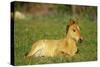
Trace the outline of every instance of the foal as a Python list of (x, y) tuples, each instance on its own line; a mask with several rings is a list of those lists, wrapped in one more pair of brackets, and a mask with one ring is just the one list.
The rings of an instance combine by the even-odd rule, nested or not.
[(49, 40), (43, 39), (45, 40), (40, 40), (34, 43), (32, 46), (31, 50), (27, 53), (26, 57), (31, 57), (32, 56), (39, 57), (43, 56), (48, 57), (52, 57), (57, 56), (61, 54), (63, 54), (67, 56), (67, 55), (70, 56), (74, 56), (77, 51), (77, 45), (76, 45), (79, 40), (80, 40), (81, 42), (82, 38), (80, 34), (80, 29), (77, 23), (75, 22), (77, 21), (71, 20), (70, 21), (70, 22), (68, 26), (67, 27), (67, 34), (63, 39), (55, 40)]

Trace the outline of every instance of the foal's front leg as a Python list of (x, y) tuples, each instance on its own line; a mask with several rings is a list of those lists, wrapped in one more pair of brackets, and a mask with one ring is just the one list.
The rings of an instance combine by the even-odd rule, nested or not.
[(71, 57), (75, 55), (76, 53), (77, 52), (66, 51), (62, 51), (62, 54), (67, 57)]

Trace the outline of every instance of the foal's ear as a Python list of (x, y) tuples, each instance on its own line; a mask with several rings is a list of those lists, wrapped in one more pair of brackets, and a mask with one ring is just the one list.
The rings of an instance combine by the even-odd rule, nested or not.
[(70, 21), (68, 25), (66, 27), (66, 33), (67, 33), (70, 26), (76, 23), (75, 22), (75, 21), (71, 19), (70, 20)]
[(71, 19), (69, 23), (69, 25), (77, 24), (76, 23), (76, 21)]

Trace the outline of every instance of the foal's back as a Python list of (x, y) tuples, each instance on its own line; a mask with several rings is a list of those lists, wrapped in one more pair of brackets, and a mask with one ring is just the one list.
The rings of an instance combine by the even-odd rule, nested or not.
[(57, 50), (60, 44), (61, 40), (40, 40), (36, 42), (32, 45), (32, 48), (28, 55), (29, 56), (33, 55), (37, 57), (40, 56), (49, 56), (53, 57), (53, 56), (57, 55)]

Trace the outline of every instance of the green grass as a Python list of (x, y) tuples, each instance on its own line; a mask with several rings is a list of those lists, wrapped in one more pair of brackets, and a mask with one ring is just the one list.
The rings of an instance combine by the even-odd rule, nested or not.
[(59, 39), (64, 37), (66, 33), (65, 34), (66, 29), (66, 25), (67, 25), (69, 20), (71, 16), (67, 15), (68, 16), (64, 15), (46, 15), (44, 16), (32, 16), (27, 18), (23, 20), (20, 20), (16, 19), (14, 23), (14, 42), (15, 48), (14, 46), (15, 50), (15, 64), (18, 65), (35, 64), (44, 64), (49, 63), (47, 64), (54, 63), (60, 63), (77, 62), (89, 61), (93, 61), (97, 60), (97, 38), (96, 34), (97, 36), (96, 29), (96, 23), (84, 17), (80, 17), (79, 24), (81, 28), (81, 33), (84, 38), (84, 41), (83, 42), (78, 44), (79, 53), (72, 57), (66, 57), (68, 58), (60, 56), (51, 58), (52, 57), (47, 57), (33, 58), (35, 57), (31, 58), (24, 58), (25, 53), (30, 50), (31, 47), (34, 42), (41, 39)]

